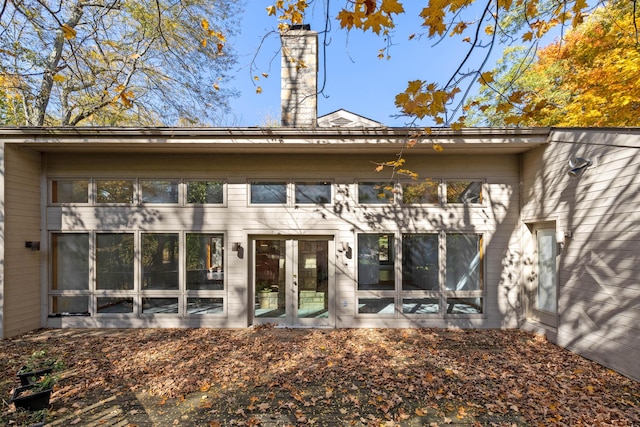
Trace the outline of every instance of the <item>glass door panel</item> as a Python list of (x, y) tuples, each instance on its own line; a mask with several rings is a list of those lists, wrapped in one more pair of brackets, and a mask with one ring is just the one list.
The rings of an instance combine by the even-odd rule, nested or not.
[(287, 313), (286, 306), (286, 288), (285, 284), (286, 278), (285, 272), (286, 264), (286, 240), (255, 240), (255, 317), (278, 318), (286, 317)]
[(296, 242), (298, 247), (297, 254), (297, 264), (298, 268), (297, 279), (297, 294), (297, 318), (328, 318), (328, 284), (329, 280), (328, 251), (328, 241), (305, 241), (301, 240)]

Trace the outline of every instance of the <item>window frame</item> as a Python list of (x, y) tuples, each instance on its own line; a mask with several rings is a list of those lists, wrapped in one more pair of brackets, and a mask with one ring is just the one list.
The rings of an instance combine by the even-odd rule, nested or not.
[[(249, 179), (247, 182), (246, 192), (247, 196), (247, 205), (250, 207), (285, 207), (290, 206), (291, 197), (290, 180), (280, 179), (282, 180), (266, 178), (264, 179), (260, 178), (255, 179)], [(252, 186), (259, 183), (266, 184), (284, 184), (285, 193), (284, 194), (284, 202), (280, 203), (264, 203), (254, 202), (252, 199)]]
[[(61, 177), (48, 177), (47, 185), (48, 189), (47, 201), (49, 206), (89, 206), (93, 204), (93, 179), (85, 176), (77, 177), (70, 177), (65, 176)], [(79, 181), (87, 181), (87, 202), (60, 202), (58, 201), (54, 202), (54, 196), (57, 192), (54, 182), (64, 182), (67, 181)]]
[[(398, 180), (382, 181), (363, 179), (356, 182), (355, 200), (358, 206), (375, 207), (383, 207), (396, 205), (398, 201)], [(384, 193), (390, 192), (391, 199), (384, 199), (388, 202), (362, 201), (360, 200), (361, 192), (361, 187), (367, 186), (371, 186), (372, 190), (375, 185), (386, 187), (387, 186), (391, 186), (393, 190), (387, 190), (383, 188)], [(377, 200), (383, 200), (378, 198)]]
[[(335, 197), (334, 181), (328, 180), (300, 179), (296, 179), (291, 182), (292, 187), (291, 191), (292, 197), (292, 201), (291, 199), (293, 205), (302, 208), (306, 207), (329, 206), (327, 207), (333, 206)], [(298, 185), (302, 185), (320, 184), (325, 185), (329, 188), (329, 198), (328, 202), (297, 202), (297, 191)]]
[[(227, 207), (227, 192), (228, 188), (227, 181), (223, 179), (192, 178), (182, 179), (183, 193), (184, 196), (181, 205), (188, 207)], [(193, 182), (211, 182), (220, 183), (222, 187), (221, 194), (222, 192), (222, 202), (218, 203), (190, 203), (188, 199), (189, 195), (189, 183)]]

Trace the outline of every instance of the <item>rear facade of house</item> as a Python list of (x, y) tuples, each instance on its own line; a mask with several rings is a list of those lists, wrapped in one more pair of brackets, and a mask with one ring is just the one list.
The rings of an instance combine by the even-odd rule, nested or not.
[[(407, 168), (420, 175), (416, 180), (375, 167), (392, 159), (414, 136), (414, 129), (387, 128), (378, 123), (342, 110), (316, 119), (314, 75), (297, 75), (307, 70), (286, 69), (290, 61), (283, 57), (283, 128), (2, 129), (1, 219), (0, 336), (8, 337), (42, 327), (184, 327), (239, 328), (268, 323), (288, 327), (352, 328), (365, 327), (524, 328), (547, 334), (551, 341), (639, 380), (640, 376), (640, 290), (638, 249), (640, 241), (640, 130), (634, 129), (497, 129), (435, 130), (406, 152)], [(283, 37), (289, 55), (310, 55), (303, 62), (314, 65), (315, 33), (298, 29)], [(435, 143), (445, 148), (441, 154), (432, 149)]]

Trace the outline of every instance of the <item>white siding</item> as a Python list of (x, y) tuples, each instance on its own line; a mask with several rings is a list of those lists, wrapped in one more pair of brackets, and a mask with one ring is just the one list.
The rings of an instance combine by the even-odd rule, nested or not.
[(41, 327), (41, 315), (40, 257), (42, 252), (25, 248), (25, 242), (41, 242), (41, 232), (40, 167), (41, 163), (40, 154), (31, 150), (5, 145), (5, 166), (6, 170), (4, 191), (5, 227), (4, 250), (4, 337), (8, 337)]
[[(626, 132), (585, 130), (567, 131), (558, 130), (551, 133), (549, 146), (531, 151), (523, 156), (523, 219), (527, 222), (554, 220), (560, 229), (574, 234), (566, 242), (560, 255), (559, 270), (559, 321), (557, 331), (558, 344), (635, 378), (640, 379), (640, 282), (640, 175), (640, 136)], [(580, 177), (569, 177), (568, 159), (577, 156), (593, 160), (593, 164)]]
[[(425, 206), (409, 208), (398, 206), (358, 206), (354, 182), (361, 180), (388, 180), (388, 172), (376, 173), (373, 162), (390, 160), (382, 155), (252, 155), (246, 154), (186, 155), (47, 154), (47, 177), (176, 178), (223, 179), (227, 181), (227, 198), (225, 207), (188, 208), (177, 206), (116, 207), (60, 206), (47, 208), (47, 227), (49, 231), (132, 230), (170, 231), (197, 230), (226, 233), (227, 243), (241, 242), (246, 251), (242, 259), (232, 252), (227, 252), (227, 317), (208, 320), (207, 326), (246, 326), (250, 321), (248, 313), (250, 268), (249, 238), (255, 234), (272, 233), (295, 234), (333, 234), (338, 248), (341, 242), (349, 242), (354, 249), (357, 232), (424, 232), (436, 230), (483, 233), (485, 245), (485, 314), (472, 318), (423, 318), (398, 315), (392, 318), (357, 317), (355, 283), (357, 256), (349, 260), (336, 250), (336, 327), (366, 326), (517, 327), (517, 261), (519, 242), (513, 231), (518, 225), (518, 159), (511, 155), (473, 156), (450, 155), (408, 156), (408, 166), (422, 177), (485, 180), (485, 204), (477, 207), (447, 206)], [(248, 204), (248, 182), (253, 179), (308, 180), (331, 180), (334, 184), (334, 203), (330, 206), (252, 206)], [(51, 325), (79, 322), (95, 322), (89, 319), (55, 319)], [(503, 261), (506, 253), (510, 260)]]

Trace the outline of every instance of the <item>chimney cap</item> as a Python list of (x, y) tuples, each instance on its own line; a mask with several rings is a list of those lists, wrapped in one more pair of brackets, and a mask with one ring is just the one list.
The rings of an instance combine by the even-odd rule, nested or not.
[(290, 27), (290, 30), (303, 30), (310, 31), (311, 29), (310, 24), (295, 24)]

